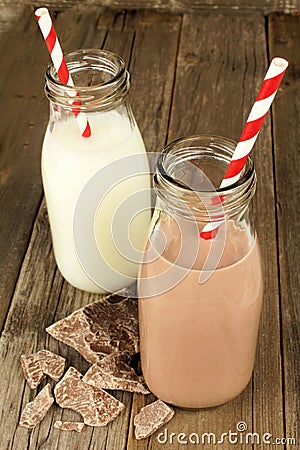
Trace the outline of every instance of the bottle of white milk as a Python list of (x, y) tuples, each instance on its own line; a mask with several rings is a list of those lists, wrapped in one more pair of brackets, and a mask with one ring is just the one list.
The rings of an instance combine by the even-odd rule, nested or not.
[[(127, 95), (129, 88), (129, 74), (122, 59), (116, 55), (102, 50), (80, 50), (65, 55), (68, 67), (76, 87), (62, 85), (58, 80), (52, 64), (46, 71), (46, 94), (50, 102), (50, 118), (44, 140), (42, 154), (42, 175), (56, 261), (60, 271), (66, 280), (74, 286), (83, 290), (96, 293), (113, 292), (134, 282), (141, 259), (150, 220), (150, 177), (147, 157), (142, 139), (128, 102)], [(84, 137), (80, 132), (80, 121), (90, 127), (90, 137)]]

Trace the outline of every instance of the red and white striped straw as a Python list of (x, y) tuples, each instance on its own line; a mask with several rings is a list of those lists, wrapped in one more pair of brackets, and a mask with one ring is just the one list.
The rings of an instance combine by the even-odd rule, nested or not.
[[(35, 13), (36, 18), (50, 54), (52, 61), (58, 75), (60, 82), (66, 85), (74, 86), (74, 84), (68, 69), (61, 47), (52, 22), (48, 9), (43, 7), (36, 10)], [(90, 126), (86, 116), (78, 107), (82, 103), (78, 100), (76, 100), (72, 103), (75, 107), (72, 111), (77, 120), (82, 137), (89, 137), (91, 134)]]
[[(248, 157), (252, 150), (261, 128), (264, 120), (268, 112), (278, 90), (279, 86), (288, 66), (288, 61), (279, 57), (277, 57), (272, 60), (254, 104), (251, 110), (245, 126), (223, 179), (220, 185), (220, 188), (228, 187), (236, 182), (240, 177)], [(211, 222), (204, 227), (200, 234), (201, 238), (208, 240), (214, 238), (218, 228), (225, 219), (217, 221)]]

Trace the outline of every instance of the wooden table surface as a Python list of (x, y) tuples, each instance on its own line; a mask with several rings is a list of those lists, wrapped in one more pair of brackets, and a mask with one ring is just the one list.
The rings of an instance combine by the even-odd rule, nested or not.
[[(181, 15), (148, 11), (116, 12), (107, 10), (97, 11), (86, 8), (84, 13), (73, 11), (57, 13), (55, 23), (64, 50), (102, 46), (123, 56), (132, 74), (131, 103), (148, 151), (160, 151), (166, 143), (180, 136), (201, 133), (213, 133), (237, 139), (265, 73), (269, 60), (277, 54), (290, 60), (290, 66), (256, 144), (254, 157), (258, 180), (257, 192), (252, 202), (252, 208), (262, 249), (265, 283), (265, 292), (255, 367), (252, 381), (240, 396), (228, 404), (208, 410), (192, 411), (176, 409), (175, 416), (167, 426), (169, 433), (214, 433), (218, 436), (230, 430), (236, 431), (237, 422), (244, 421), (251, 432), (272, 434), (272, 443), (276, 438), (297, 439), (297, 445), (280, 443), (278, 449), (300, 448), (297, 426), (299, 422), (299, 304), (299, 211), (300, 79), (300, 15), (293, 15), (227, 14), (208, 12)], [(0, 324), (2, 332), (0, 343), (0, 449), (92, 450), (210, 448), (214, 445), (183, 445), (178, 443), (162, 445), (158, 443), (156, 434), (146, 441), (136, 441), (133, 435), (133, 418), (142, 406), (152, 401), (154, 397), (118, 392), (114, 393), (125, 405), (125, 411), (106, 428), (87, 428), (81, 434), (61, 432), (53, 428), (54, 420), (73, 420), (79, 417), (74, 412), (53, 406), (41, 423), (31, 432), (18, 426), (19, 415), (27, 402), (32, 400), (40, 389), (31, 390), (24, 380), (19, 359), (22, 353), (28, 354), (46, 348), (65, 356), (68, 364), (84, 372), (89, 366), (77, 352), (53, 339), (45, 331), (46, 327), (99, 297), (76, 290), (61, 278), (54, 260), (40, 173), (40, 159), (42, 140), (48, 117), (48, 104), (43, 92), (43, 76), (49, 57), (32, 13), (28, 7), (21, 16), (16, 28), (0, 33), (1, 56), (0, 191)], [(267, 445), (227, 443), (215, 448), (266, 449)]]

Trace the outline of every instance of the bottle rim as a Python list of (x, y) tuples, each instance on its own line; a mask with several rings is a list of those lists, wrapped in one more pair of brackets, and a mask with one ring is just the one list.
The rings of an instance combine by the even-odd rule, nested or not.
[[(206, 158), (214, 158), (218, 156), (219, 160), (228, 165), (237, 144), (235, 141), (228, 138), (216, 135), (205, 135), (203, 134), (180, 138), (166, 145), (160, 154), (157, 161), (156, 172), (154, 178), (154, 185), (157, 195), (179, 211), (182, 203), (191, 205), (193, 210), (205, 216), (209, 215), (209, 221), (212, 214), (220, 214), (220, 209), (223, 209), (226, 215), (232, 216), (247, 207), (255, 192), (256, 184), (256, 176), (253, 159), (249, 156), (247, 160), (240, 179), (234, 183), (226, 187), (221, 188), (212, 186), (212, 189), (200, 190), (194, 189), (182, 182), (171, 173), (168, 164), (170, 160), (169, 156), (172, 155), (172, 161), (182, 158), (188, 160), (191, 155), (190, 150), (193, 149), (193, 155), (205, 155)], [(211, 200), (217, 197), (223, 200), (218, 204)], [(196, 200), (201, 199), (202, 203)]]
[(130, 86), (130, 77), (129, 73), (126, 69), (124, 60), (119, 56), (109, 51), (97, 49), (82, 49), (74, 51), (68, 52), (64, 55), (67, 66), (71, 75), (84, 70), (88, 71), (92, 69), (107, 74), (111, 78), (87, 86), (76, 83), (75, 87), (64, 84), (59, 80), (59, 78), (52, 62), (46, 69), (45, 76), (46, 81), (45, 90), (47, 98), (52, 102), (67, 109), (71, 109), (72, 101), (75, 97), (81, 104), (75, 107), (83, 110), (106, 109), (124, 101)]

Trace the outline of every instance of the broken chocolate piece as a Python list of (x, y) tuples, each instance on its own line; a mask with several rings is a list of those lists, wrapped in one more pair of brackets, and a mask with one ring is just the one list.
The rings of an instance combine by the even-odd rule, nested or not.
[(24, 376), (28, 383), (31, 388), (32, 389), (36, 388), (40, 383), (45, 376), (40, 363), (39, 359), (34, 356), (36, 355), (32, 355), (24, 356), (26, 355), (21, 355), (20, 359), (21, 361), (21, 365), (23, 370)]
[(62, 357), (47, 350), (42, 350), (37, 353), (37, 354), (40, 360), (42, 367), (44, 373), (54, 380), (57, 381), (60, 379), (63, 374), (65, 366), (65, 358)]
[(105, 356), (116, 353), (123, 353), (134, 354), (138, 352), (138, 323), (137, 300), (129, 297), (130, 290), (124, 289), (116, 293), (109, 295), (98, 301), (84, 307), (76, 311), (67, 317), (48, 327), (46, 330), (50, 335), (74, 348), (88, 361), (92, 363), (100, 361)]
[(131, 392), (135, 392), (143, 394), (148, 394), (150, 393), (143, 384), (143, 378), (138, 376), (133, 369), (126, 363), (121, 355), (114, 355), (103, 358), (100, 362), (94, 364), (86, 373), (82, 380), (91, 385), (101, 389), (122, 390)]
[(32, 389), (36, 388), (40, 383), (45, 376), (45, 374), (57, 382), (62, 375), (64, 370), (65, 362), (64, 358), (51, 352), (47, 350), (42, 350), (34, 354), (26, 356), (27, 355), (21, 355), (21, 363), (25, 378)]
[(83, 422), (72, 422), (64, 421), (66, 422), (60, 421), (56, 421), (54, 424), (54, 428), (61, 429), (59, 430), (66, 431), (74, 431), (81, 432), (85, 426)]
[(170, 420), (174, 416), (174, 411), (167, 405), (161, 400), (158, 400), (142, 408), (140, 412), (134, 417), (135, 432), (135, 436), (138, 440), (147, 438), (151, 435)]
[(54, 391), (56, 402), (63, 408), (68, 408), (76, 411), (81, 414), (86, 425), (95, 426), (104, 426), (117, 417), (124, 408), (124, 405), (115, 398), (106, 392), (90, 385), (86, 383), (82, 380), (83, 376), (78, 370), (73, 367), (70, 367), (61, 381), (56, 386)]
[(19, 425), (28, 428), (34, 428), (45, 416), (47, 412), (53, 403), (54, 399), (51, 393), (51, 389), (50, 384), (47, 384), (34, 399), (32, 402), (27, 403), (21, 415)]

